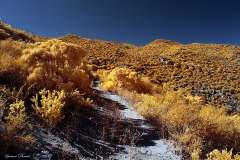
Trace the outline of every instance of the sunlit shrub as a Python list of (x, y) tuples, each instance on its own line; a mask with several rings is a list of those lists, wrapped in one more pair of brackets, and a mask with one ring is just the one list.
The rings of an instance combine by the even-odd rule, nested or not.
[(10, 39), (5, 40), (1, 41), (0, 42), (0, 54), (8, 54), (8, 55), (13, 57), (16, 58), (20, 56), (21, 56), (23, 49), (25, 49), (31, 47), (31, 44), (22, 42), (15, 41)]
[(139, 93), (150, 93), (151, 91), (150, 81), (146, 78), (145, 78), (138, 76), (137, 72), (133, 72), (132, 70), (125, 68), (116, 68), (111, 71), (112, 72), (107, 71), (99, 72), (100, 79), (101, 78), (104, 82), (100, 85), (104, 88), (108, 90), (117, 90), (117, 88), (123, 88), (127, 89), (131, 91), (135, 91)]
[(93, 100), (92, 100), (89, 98), (86, 99), (82, 98), (81, 104), (87, 107), (90, 107), (91, 108), (93, 104)]
[(237, 154), (233, 156), (232, 151), (232, 149), (229, 151), (228, 152), (226, 148), (224, 151), (223, 149), (221, 153), (220, 151), (216, 149), (214, 150), (207, 155), (208, 160), (240, 160), (240, 155), (238, 154)]
[[(24, 102), (22, 101), (18, 101), (16, 102), (12, 104), (11, 103), (9, 109), (10, 111), (7, 117), (5, 117), (6, 121), (7, 119), (8, 133), (14, 134), (16, 131), (17, 130), (22, 129), (24, 126), (25, 121), (27, 118), (27, 116), (25, 112)], [(13, 136), (14, 135), (10, 136), (13, 137)], [(21, 125), (22, 124), (24, 125)]]
[(63, 90), (60, 92), (53, 90), (55, 91), (51, 92), (48, 90), (44, 89), (38, 92), (41, 97), (40, 103), (39, 105), (38, 94), (35, 97), (31, 98), (31, 100), (34, 104), (32, 106), (36, 112), (36, 115), (41, 118), (45, 121), (50, 124), (57, 124), (62, 121), (63, 118), (64, 120), (64, 116), (62, 113), (62, 108), (63, 108), (65, 104), (64, 99), (66, 98), (65, 94)]
[(51, 39), (46, 42), (35, 43), (35, 47), (28, 49), (24, 49), (23, 54), (19, 59), (18, 63), (20, 63), (24, 70), (27, 74), (27, 82), (30, 84), (38, 84), (34, 86), (39, 90), (43, 88), (54, 90), (59, 90), (57, 91), (64, 90), (70, 92), (77, 89), (82, 93), (87, 92), (87, 88), (90, 83), (89, 75), (86, 73), (89, 73), (86, 66), (86, 61), (83, 60), (85, 53), (81, 47), (77, 45), (63, 42), (60, 40), (55, 39)]
[(194, 97), (189, 95), (185, 96), (182, 91), (168, 91), (161, 94), (150, 95), (144, 94), (135, 94), (135, 104), (136, 110), (144, 116), (148, 118), (155, 119), (174, 139), (178, 140), (191, 155), (193, 159), (197, 159), (197, 157), (202, 157), (202, 154), (217, 147), (221, 147), (228, 146), (232, 148), (236, 151), (240, 143), (240, 115), (227, 115), (226, 109), (222, 108), (216, 109), (209, 105), (204, 105), (201, 97)]
[(25, 132), (23, 132), (23, 129), (29, 129), (28, 118), (25, 112), (24, 101), (15, 100), (17, 101), (12, 104), (10, 104), (9, 108), (9, 112), (7, 116), (5, 117), (6, 123), (7, 132), (0, 136), (0, 154), (6, 153), (10, 147), (14, 147), (13, 146), (20, 150), (23, 150), (27, 148), (25, 147), (29, 147), (33, 145), (35, 141), (35, 139), (32, 135), (28, 134)]
[(236, 149), (236, 147), (240, 145), (240, 116), (238, 115), (227, 115), (226, 108), (222, 108), (216, 109), (210, 106), (205, 106), (201, 108), (199, 115), (199, 116), (201, 123), (202, 129), (201, 127), (200, 133), (204, 134), (206, 139), (207, 139), (213, 143), (217, 143), (218, 141), (218, 146), (222, 146), (223, 147), (227, 145), (228, 146), (234, 149)]
[[(24, 80), (21, 74), (20, 66), (15, 62), (17, 58), (21, 55), (22, 50), (28, 46), (24, 44), (24, 43), (12, 41), (13, 40), (3, 40), (5, 41), (0, 41), (0, 78), (2, 83), (10, 83), (14, 85), (18, 85), (21, 86), (24, 82)], [(18, 81), (15, 80), (18, 79)]]

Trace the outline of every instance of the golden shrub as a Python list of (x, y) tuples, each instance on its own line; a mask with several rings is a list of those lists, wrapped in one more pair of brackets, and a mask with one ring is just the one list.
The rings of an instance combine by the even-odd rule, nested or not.
[(191, 95), (184, 96), (183, 91), (179, 90), (180, 91), (167, 91), (160, 94), (154, 94), (150, 95), (146, 94), (135, 94), (135, 104), (136, 110), (144, 116), (148, 118), (155, 119), (159, 123), (166, 128), (168, 133), (170, 133), (172, 137), (182, 144), (187, 151), (189, 152), (193, 159), (198, 159), (204, 155), (201, 154), (205, 153), (206, 155), (206, 150), (213, 149), (213, 146), (209, 146), (208, 143), (217, 144), (222, 147), (226, 146), (232, 147), (235, 151), (240, 144), (240, 115), (227, 115), (225, 107), (218, 109), (211, 106), (203, 104), (202, 99), (203, 98), (190, 96)]
[(8, 40), (0, 41), (0, 54), (7, 54), (13, 57), (17, 57), (21, 56), (22, 52), (23, 49), (31, 47), (31, 44), (26, 43), (22, 42), (18, 42), (10, 39), (6, 39)]
[(6, 117), (4, 118), (7, 120), (8, 132), (10, 133), (14, 133), (16, 129), (20, 129), (24, 127), (25, 120), (27, 119), (27, 116), (25, 112), (24, 102), (22, 101), (18, 101), (12, 104), (10, 104), (9, 111), (10, 109), (9, 115)]
[(28, 118), (25, 112), (24, 101), (19, 100), (21, 101), (16, 100), (16, 102), (12, 104), (10, 104), (9, 109), (10, 110), (8, 116), (5, 117), (7, 130), (7, 133), (0, 136), (0, 154), (5, 153), (8, 149), (9, 147), (14, 146), (18, 147), (20, 150), (25, 148), (34, 144), (35, 140), (35, 137), (26, 133), (26, 132), (21, 131), (24, 129), (28, 129), (29, 125), (28, 122)]
[[(173, 91), (167, 90), (167, 91), (164, 95), (164, 99), (163, 103), (166, 104), (173, 104), (175, 102), (179, 104), (187, 104), (188, 102), (188, 101), (184, 95), (183, 96), (183, 91), (179, 89), (178, 91)], [(166, 87), (166, 86), (164, 86), (163, 88), (165, 91)]]
[(232, 149), (229, 151), (228, 152), (226, 148), (224, 151), (223, 149), (221, 153), (220, 151), (216, 149), (214, 150), (207, 155), (208, 160), (240, 160), (240, 155), (238, 154), (237, 154), (233, 156), (232, 151)]
[(199, 116), (201, 123), (202, 129), (201, 127), (200, 133), (204, 134), (206, 138), (210, 140), (213, 138), (220, 143), (224, 145), (228, 144), (230, 147), (234, 148), (240, 145), (240, 116), (238, 115), (227, 115), (225, 106), (224, 108), (222, 108), (216, 109), (210, 106), (204, 105), (201, 109)]
[(93, 103), (93, 99), (92, 101), (90, 98), (85, 99), (83, 97), (81, 102), (82, 104), (83, 105), (87, 107), (92, 107)]
[(108, 71), (104, 72), (99, 72), (100, 79), (101, 78), (104, 82), (100, 85), (104, 88), (108, 90), (117, 90), (117, 88), (123, 88), (131, 91), (135, 91), (139, 93), (150, 93), (151, 91), (150, 81), (146, 78), (138, 76), (137, 72), (133, 72), (132, 70), (125, 68), (115, 68), (110, 72)]
[(189, 103), (196, 104), (203, 104), (201, 105), (205, 104), (205, 99), (203, 97), (197, 96), (193, 96), (189, 94), (186, 96), (186, 100), (187, 99), (191, 102)]
[(112, 81), (109, 81), (105, 82), (102, 86), (103, 88), (109, 90), (110, 91), (114, 91), (114, 89), (116, 89), (115, 83)]
[[(2, 82), (6, 83), (10, 83), (14, 85), (22, 85), (24, 82), (24, 80), (22, 76), (21, 75), (20, 66), (17, 65), (16, 60), (20, 55), (23, 49), (24, 48), (28, 46), (24, 44), (24, 43), (12, 41), (13, 40), (3, 40), (5, 41), (0, 41), (0, 78)], [(15, 80), (18, 79), (18, 81)]]
[(15, 60), (11, 55), (4, 53), (6, 54), (0, 54), (0, 65), (1, 63), (0, 68), (0, 74), (3, 74), (7, 72), (13, 72), (13, 71), (15, 68), (14, 60)]
[(64, 116), (62, 113), (62, 108), (63, 108), (65, 104), (64, 99), (66, 98), (65, 94), (63, 90), (61, 92), (57, 91), (49, 92), (51, 91), (47, 90), (44, 88), (43, 90), (39, 91), (39, 95), (41, 96), (40, 105), (38, 103), (38, 95), (36, 95), (36, 97), (31, 98), (31, 100), (34, 104), (32, 106), (36, 112), (36, 115), (41, 118), (45, 121), (50, 124), (58, 124), (63, 118), (64, 120)]
[(164, 99), (165, 98), (161, 95), (154, 95), (154, 96), (146, 94), (135, 94), (135, 95), (137, 102), (134, 106), (135, 106), (137, 111), (141, 114), (146, 117), (153, 117), (157, 118), (160, 113), (166, 109), (166, 105), (161, 105), (161, 107), (156, 104), (162, 104), (162, 102)]
[(191, 158), (194, 160), (200, 160), (200, 156), (202, 153), (203, 152), (199, 149), (194, 149), (192, 153), (191, 154)]
[(82, 93), (87, 91), (87, 86), (90, 85), (90, 81), (86, 64), (87, 62), (83, 60), (85, 53), (81, 47), (77, 45), (63, 42), (60, 40), (55, 39), (51, 39), (46, 42), (39, 42), (34, 44), (36, 45), (32, 48), (23, 50), (23, 54), (18, 61), (23, 67), (23, 69), (27, 74), (27, 82), (30, 84), (38, 84), (36, 86), (39, 90), (43, 88), (54, 90), (64, 90), (70, 92), (78, 88)]

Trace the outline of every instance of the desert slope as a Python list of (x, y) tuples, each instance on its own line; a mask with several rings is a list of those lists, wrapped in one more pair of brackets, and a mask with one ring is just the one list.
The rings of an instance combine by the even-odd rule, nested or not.
[(227, 45), (221, 44), (205, 44), (195, 43), (184, 45), (173, 41), (158, 39), (144, 46), (139, 47), (128, 44), (122, 44), (115, 42), (110, 42), (98, 40), (92, 40), (71, 35), (58, 38), (64, 41), (74, 43), (80, 45), (87, 53), (86, 59), (93, 64), (99, 69), (106, 69), (110, 70), (116, 67), (126, 67), (137, 71), (139, 74), (150, 77), (152, 82), (161, 85), (166, 82), (169, 84), (170, 89), (176, 90), (180, 88), (184, 88), (186, 92), (195, 95), (199, 95), (204, 97), (206, 102), (215, 106), (218, 107), (223, 104), (226, 106), (231, 106), (236, 108), (240, 103), (238, 100), (240, 91), (240, 46)]
[[(116, 95), (124, 101), (128, 101), (132, 108), (131, 112), (138, 112), (149, 125), (156, 127), (156, 137), (173, 140), (181, 147), (181, 156), (194, 159), (218, 159), (225, 155), (233, 159), (232, 153), (236, 154), (235, 159), (239, 158), (240, 147), (240, 118), (239, 114), (240, 94), (240, 46), (213, 44), (206, 44), (194, 43), (186, 45), (169, 40), (157, 39), (144, 46), (135, 46), (131, 44), (89, 39), (74, 35), (68, 35), (56, 38), (44, 37), (27, 33), (0, 22), (0, 147), (1, 158), (7, 153), (15, 154), (21, 152), (32, 154), (38, 154), (41, 150), (56, 158), (93, 157), (97, 156), (106, 158), (123, 149), (120, 145), (134, 141), (140, 130), (135, 128), (134, 119), (129, 118), (123, 122), (119, 113), (127, 112), (120, 103), (116, 102)], [(61, 144), (49, 143), (46, 135), (52, 135), (52, 139), (64, 143), (71, 148), (78, 148), (77, 152), (67, 149), (61, 152)], [(107, 94), (114, 94), (115, 98), (110, 99), (100, 95)], [(97, 84), (101, 89), (99, 93), (93, 86)], [(43, 133), (34, 132), (35, 127)], [(134, 132), (129, 134), (132, 125)], [(50, 146), (44, 148), (45, 143)], [(54, 146), (56, 150), (50, 150)], [(138, 144), (141, 140), (137, 139)]]

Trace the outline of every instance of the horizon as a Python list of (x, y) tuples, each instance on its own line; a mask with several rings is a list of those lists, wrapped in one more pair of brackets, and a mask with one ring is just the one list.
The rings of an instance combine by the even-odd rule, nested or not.
[(185, 0), (181, 1), (175, 0), (168, 1), (160, 0), (153, 0), (149, 1), (139, 0), (126, 1), (128, 0), (116, 1), (103, 0), (93, 1), (78, 0), (68, 1), (59, 1), (55, 0), (43, 1), (39, 0), (31, 1), (23, 0), (21, 1), (4, 1), (0, 7), (0, 17), (4, 23), (8, 24), (16, 28), (41, 36), (56, 38), (69, 34), (73, 34), (81, 37), (98, 40), (113, 41), (120, 43), (126, 43), (138, 46), (143, 46), (148, 44), (157, 39), (171, 40), (183, 44), (199, 43), (210, 44), (228, 44), (240, 46), (240, 16), (240, 9), (239, 11), (240, 2), (235, 0), (211, 2), (206, 0), (200, 1), (193, 1)]

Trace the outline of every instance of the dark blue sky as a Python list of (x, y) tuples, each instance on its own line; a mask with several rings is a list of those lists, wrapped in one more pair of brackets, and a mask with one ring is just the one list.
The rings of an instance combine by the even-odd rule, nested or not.
[(139, 46), (145, 45), (156, 39), (166, 39), (176, 41), (185, 44), (196, 42), (203, 43), (215, 43), (240, 45), (240, 0), (0, 0), (0, 16), (3, 22), (10, 24), (14, 27), (26, 30), (32, 33), (37, 34), (42, 36), (57, 37), (69, 34), (75, 34), (79, 36), (87, 38), (129, 43)]

